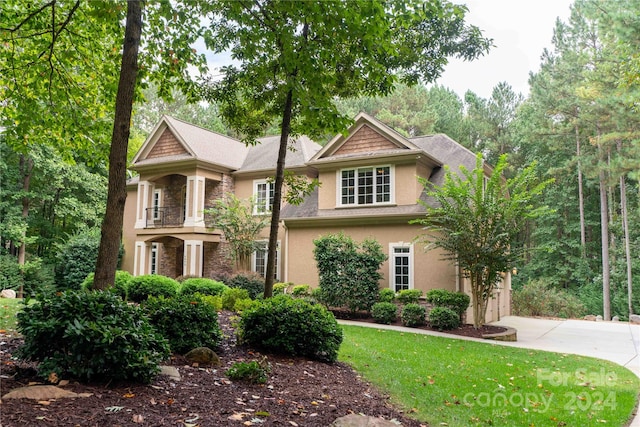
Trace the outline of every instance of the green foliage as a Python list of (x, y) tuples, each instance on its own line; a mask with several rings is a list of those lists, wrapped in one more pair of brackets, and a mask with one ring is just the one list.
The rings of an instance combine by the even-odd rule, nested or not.
[(396, 297), (395, 293), (392, 289), (386, 288), (379, 290), (378, 298), (378, 302), (393, 302)]
[(463, 292), (454, 292), (443, 289), (433, 289), (427, 292), (426, 297), (426, 301), (437, 307), (444, 307), (449, 308), (458, 314), (460, 318), (470, 305), (470, 296)]
[(426, 313), (426, 309), (420, 305), (415, 303), (409, 303), (402, 308), (401, 316), (401, 320), (404, 326), (413, 327), (421, 326), (425, 324)]
[(241, 313), (245, 310), (251, 307), (256, 304), (258, 302), (249, 298), (245, 298), (243, 299), (237, 299), (234, 304), (233, 307), (233, 311), (237, 313)]
[(249, 294), (246, 289), (234, 288), (228, 288), (223, 292), (222, 297), (222, 308), (226, 310), (234, 310), (235, 305), (236, 301), (240, 300), (249, 299)]
[[(533, 280), (524, 285), (521, 289), (512, 291), (512, 311), (514, 315), (527, 316), (544, 316), (570, 318), (582, 317), (585, 313), (585, 307), (577, 297), (567, 292), (554, 287), (544, 280)], [(601, 298), (602, 291), (600, 286), (599, 294)], [(597, 309), (601, 309), (602, 305), (600, 304)]]
[(315, 246), (314, 254), (318, 267), (320, 278), (319, 284), (322, 291), (322, 301), (330, 307), (346, 307), (353, 312), (360, 310), (370, 310), (373, 304), (378, 301), (379, 280), (381, 279), (380, 266), (387, 258), (378, 242), (373, 239), (366, 239), (360, 244), (355, 243), (352, 238), (342, 233), (322, 236), (314, 241)]
[(23, 290), (25, 297), (52, 293), (54, 288), (52, 266), (43, 263), (40, 258), (34, 258), (30, 259), (21, 267), (18, 263), (16, 257), (9, 255), (0, 255), (0, 289), (12, 289), (18, 292), (22, 282), (23, 286)]
[(273, 296), (278, 295), (285, 294), (287, 289), (294, 284), (288, 282), (286, 283), (275, 283), (273, 286)]
[(193, 296), (202, 300), (202, 302), (211, 306), (218, 312), (222, 310), (222, 297), (217, 295), (204, 295), (197, 293)]
[[(115, 274), (115, 283), (106, 290), (120, 296), (123, 300), (127, 300), (128, 288), (131, 281), (133, 277), (129, 272), (122, 270), (117, 270)], [(92, 289), (94, 276), (94, 272), (92, 272), (84, 280), (81, 285), (81, 289), (87, 291)]]
[(396, 321), (397, 317), (397, 312), (398, 308), (397, 305), (391, 302), (378, 302), (373, 305), (371, 312), (372, 316), (376, 323), (386, 324), (390, 324)]
[(163, 276), (154, 274), (147, 275), (135, 276), (130, 280), (128, 290), (128, 296), (131, 301), (140, 303), (146, 300), (149, 296), (170, 298), (176, 296), (180, 285), (176, 280)]
[(240, 380), (255, 384), (263, 384), (267, 382), (269, 369), (267, 365), (265, 368), (264, 364), (254, 360), (250, 362), (235, 362), (225, 373), (231, 380)]
[(241, 314), (239, 329), (239, 336), (244, 343), (271, 351), (291, 355), (299, 355), (326, 362), (332, 362), (336, 360), (339, 348), (343, 338), (341, 329), (331, 312), (321, 305), (311, 304), (301, 299), (295, 299), (284, 294), (261, 301)]
[(180, 289), (180, 293), (184, 295), (192, 295), (198, 293), (204, 295), (220, 296), (228, 287), (223, 283), (211, 279), (203, 278), (188, 278), (182, 282)]
[(255, 299), (263, 295), (264, 291), (264, 278), (259, 275), (255, 273), (239, 273), (231, 277), (231, 278), (226, 284), (230, 287), (243, 289), (247, 291), (250, 298)]
[(15, 257), (10, 255), (0, 255), (0, 289), (18, 289), (22, 281), (20, 267)]
[(18, 329), (25, 339), (18, 356), (24, 360), (39, 362), (38, 374), (46, 379), (52, 371), (62, 378), (73, 378), (83, 381), (96, 381), (129, 380), (149, 383), (159, 372), (159, 363), (168, 358), (169, 348), (166, 341), (155, 331), (140, 308), (123, 302), (119, 297), (107, 292), (84, 292), (66, 291), (24, 307), (18, 315)]
[(310, 285), (304, 284), (300, 284), (302, 285), (297, 285), (293, 287), (291, 294), (295, 297), (301, 297), (310, 296), (311, 294), (311, 289)]
[(214, 227), (220, 229), (223, 233), (230, 246), (232, 255), (235, 261), (237, 268), (241, 270), (249, 270), (251, 257), (256, 250), (261, 248), (258, 242), (259, 235), (269, 222), (269, 217), (262, 215), (254, 215), (256, 208), (255, 201), (253, 198), (246, 200), (241, 200), (232, 193), (226, 193), (223, 198), (215, 199), (213, 208), (204, 211), (211, 216)]
[(79, 290), (82, 283), (89, 274), (94, 271), (100, 242), (100, 229), (91, 229), (91, 230), (80, 232), (70, 237), (64, 244), (60, 245), (55, 269), (56, 275), (56, 282), (58, 289)]
[(162, 336), (168, 340), (172, 353), (184, 354), (197, 347), (203, 347), (216, 348), (222, 340), (222, 332), (218, 324), (217, 309), (196, 296), (181, 295), (166, 299), (162, 297), (157, 298), (152, 296), (144, 303), (144, 308), (148, 315), (151, 323)]
[(400, 303), (404, 305), (409, 304), (418, 304), (419, 300), (422, 295), (422, 291), (415, 289), (406, 289), (401, 291), (397, 294), (396, 298)]
[(429, 322), (432, 327), (441, 330), (449, 330), (454, 329), (460, 326), (460, 318), (458, 313), (451, 309), (447, 307), (443, 306), (437, 306), (432, 309), (429, 313)]
[(506, 155), (500, 157), (490, 176), (486, 176), (483, 156), (479, 153), (476, 158), (476, 166), (472, 172), (461, 166), (459, 174), (447, 170), (443, 185), (436, 186), (425, 178), (419, 178), (429, 196), (437, 201), (434, 205), (421, 202), (427, 210), (425, 217), (411, 222), (423, 225), (426, 233), (421, 236), (428, 249), (438, 248), (444, 251), (448, 260), (457, 263), (470, 281), (474, 312), (474, 326), (479, 327), (483, 325), (488, 301), (496, 287), (502, 279), (501, 273), (509, 271), (518, 260), (521, 253), (515, 243), (517, 237), (525, 226), (527, 220), (541, 217), (551, 211), (545, 206), (538, 206), (537, 199), (552, 180), (540, 182), (536, 175), (536, 163), (534, 162), (520, 171), (512, 178), (504, 180), (503, 173), (507, 167)]

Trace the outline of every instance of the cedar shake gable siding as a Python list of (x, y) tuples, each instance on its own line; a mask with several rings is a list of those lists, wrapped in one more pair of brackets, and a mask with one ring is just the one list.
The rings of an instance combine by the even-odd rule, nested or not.
[(401, 148), (379, 133), (368, 125), (364, 125), (347, 139), (333, 154), (335, 156), (349, 155), (374, 152), (388, 150), (394, 150)]
[(178, 140), (168, 127), (163, 132), (147, 156), (146, 159), (165, 157), (177, 155), (190, 154)]

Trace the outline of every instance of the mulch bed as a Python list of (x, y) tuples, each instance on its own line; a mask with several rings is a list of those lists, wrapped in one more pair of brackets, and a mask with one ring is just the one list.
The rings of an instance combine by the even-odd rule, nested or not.
[[(35, 401), (27, 399), (3, 399), (0, 403), (0, 423), (3, 427), (22, 426), (176, 426), (184, 427), (233, 426), (329, 426), (336, 418), (352, 413), (361, 413), (396, 420), (409, 427), (426, 425), (408, 417), (403, 411), (391, 405), (388, 397), (361, 379), (356, 372), (344, 363), (326, 364), (305, 359), (274, 355), (264, 355), (245, 346), (236, 345), (230, 313), (222, 312), (220, 316), (220, 325), (225, 335), (224, 343), (217, 350), (223, 365), (217, 368), (189, 366), (182, 357), (174, 357), (167, 363), (178, 368), (182, 379), (177, 381), (161, 375), (149, 385), (123, 383), (115, 384), (81, 384), (72, 381), (62, 388), (78, 393), (91, 393), (88, 398)], [(12, 359), (12, 354), (23, 341), (19, 338), (0, 335), (0, 394), (40, 381), (35, 375), (34, 365)], [(227, 380), (224, 372), (236, 361), (264, 360), (269, 362), (271, 369), (267, 385), (255, 385)], [(461, 335), (471, 335), (468, 327), (452, 332)]]

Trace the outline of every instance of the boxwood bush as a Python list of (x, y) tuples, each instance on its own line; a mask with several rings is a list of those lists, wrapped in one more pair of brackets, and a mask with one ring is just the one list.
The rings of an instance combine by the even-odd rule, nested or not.
[(421, 326), (425, 324), (426, 313), (426, 309), (420, 305), (411, 303), (404, 306), (402, 310), (401, 317), (402, 322), (404, 326), (413, 327)]
[(176, 280), (160, 275), (153, 274), (151, 275), (134, 276), (129, 283), (128, 292), (128, 297), (131, 301), (139, 303), (144, 301), (150, 296), (158, 297), (161, 296), (168, 298), (176, 296), (179, 288), (179, 284)]
[(151, 296), (144, 304), (144, 308), (147, 313), (152, 324), (168, 341), (172, 352), (179, 354), (184, 354), (197, 347), (205, 347), (214, 348), (218, 346), (222, 339), (222, 333), (218, 323), (217, 311), (215, 307), (196, 296), (181, 295), (172, 298), (156, 297)]
[(381, 302), (393, 302), (396, 296), (394, 291), (393, 290), (388, 288), (384, 288), (379, 291), (378, 301)]
[(319, 361), (334, 362), (337, 358), (339, 347), (343, 339), (342, 330), (331, 312), (321, 305), (311, 303), (285, 295), (278, 296), (262, 301), (242, 312), (239, 324), (239, 337), (241, 341), (249, 345), (269, 351), (293, 355), (305, 356)]
[(152, 326), (140, 307), (127, 304), (119, 297), (109, 292), (66, 291), (41, 300), (31, 305), (25, 305), (18, 315), (18, 331), (23, 335), (24, 343), (17, 353), (22, 360), (39, 362), (38, 374), (46, 379), (52, 372), (63, 378), (73, 378), (82, 381), (98, 381), (127, 380), (148, 383), (160, 372), (159, 363), (169, 358), (169, 347), (167, 342)]
[(198, 293), (204, 295), (213, 295), (211, 296), (221, 295), (227, 287), (224, 283), (206, 278), (188, 278), (182, 282), (180, 289), (180, 293), (184, 295), (192, 295)]
[(396, 321), (397, 317), (397, 307), (395, 303), (389, 302), (379, 302), (374, 304), (371, 312), (372, 316), (376, 323), (386, 324), (390, 324)]
[(443, 289), (433, 289), (427, 292), (426, 297), (427, 302), (431, 303), (436, 307), (445, 307), (454, 311), (458, 316), (461, 321), (461, 319), (463, 314), (469, 306), (470, 302), (470, 297), (466, 293), (460, 292), (454, 292)]
[(441, 330), (449, 330), (454, 329), (460, 326), (460, 319), (458, 314), (453, 310), (449, 308), (445, 307), (435, 307), (430, 311), (429, 316), (429, 322), (432, 327)]
[(407, 289), (405, 290), (401, 290), (396, 297), (399, 302), (404, 305), (409, 304), (418, 304), (419, 299), (422, 295), (422, 291), (415, 289)]
[[(115, 274), (115, 280), (114, 285), (107, 289), (107, 290), (119, 296), (124, 300), (128, 299), (127, 298), (129, 284), (133, 276), (129, 272), (121, 270), (117, 270)], [(80, 288), (86, 291), (91, 290), (93, 284), (94, 278), (94, 274), (92, 271), (85, 279), (82, 283)]]

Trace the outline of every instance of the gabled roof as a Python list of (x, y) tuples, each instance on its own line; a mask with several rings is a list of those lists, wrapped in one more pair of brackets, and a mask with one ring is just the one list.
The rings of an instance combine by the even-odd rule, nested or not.
[[(133, 168), (143, 166), (182, 160), (196, 159), (221, 166), (228, 169), (235, 170), (239, 169), (244, 161), (249, 150), (244, 144), (237, 140), (174, 118), (164, 114), (133, 160)], [(167, 156), (150, 156), (163, 135), (168, 129), (175, 138), (173, 153)], [(176, 142), (180, 146), (175, 146)]]
[(357, 159), (369, 159), (373, 157), (383, 157), (409, 155), (418, 155), (433, 166), (440, 166), (442, 162), (385, 124), (361, 111), (355, 118), (353, 125), (348, 129), (346, 134), (338, 134), (310, 159), (309, 164), (314, 165), (320, 165), (343, 161), (351, 161)]
[[(280, 140), (280, 136), (269, 136), (257, 139), (258, 144), (251, 146), (245, 159), (242, 165), (237, 172), (238, 173), (274, 170), (276, 166)], [(320, 145), (314, 142), (304, 135), (296, 139), (289, 142), (289, 151), (287, 152), (285, 166), (287, 169), (305, 167), (310, 158), (321, 149)]]

